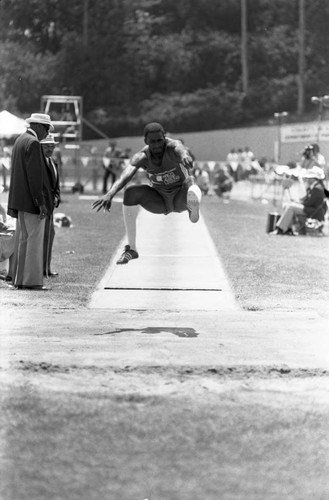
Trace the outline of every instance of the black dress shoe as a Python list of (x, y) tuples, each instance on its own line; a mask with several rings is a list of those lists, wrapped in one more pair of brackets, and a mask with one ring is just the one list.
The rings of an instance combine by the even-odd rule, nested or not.
[(286, 234), (279, 228), (276, 228), (276, 229), (268, 234), (272, 235), (282, 235)]
[(15, 287), (20, 290), (26, 290), (41, 291), (45, 291), (50, 290), (45, 286), (41, 285), (37, 286), (27, 286), (19, 285)]
[(55, 277), (59, 275), (59, 273), (57, 272), (47, 272), (49, 273), (44, 273), (44, 276), (53, 277)]
[(278, 227), (272, 232), (268, 234), (273, 235), (285, 235), (294, 236), (292, 229), (288, 229), (287, 231), (284, 231), (280, 228)]
[(12, 281), (12, 278), (8, 276), (1, 274), (0, 276), (0, 280), (6, 281), (7, 282)]

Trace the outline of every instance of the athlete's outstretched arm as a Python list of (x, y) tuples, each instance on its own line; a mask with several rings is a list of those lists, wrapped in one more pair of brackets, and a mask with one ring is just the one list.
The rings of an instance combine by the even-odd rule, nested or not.
[(121, 175), (117, 181), (113, 184), (108, 192), (93, 203), (92, 206), (93, 209), (97, 209), (97, 212), (103, 208), (105, 210), (110, 211), (112, 199), (116, 194), (118, 192), (131, 180), (136, 173), (139, 167), (129, 164), (123, 171)]
[(181, 141), (172, 139), (167, 139), (168, 144), (173, 146), (175, 151), (175, 153), (179, 159), (180, 163), (186, 168), (190, 170), (194, 169), (193, 168), (193, 159), (191, 154), (189, 150)]
[(193, 161), (188, 151), (184, 147), (180, 150), (177, 149), (179, 148), (175, 148), (176, 153), (178, 156), (179, 160), (179, 165), (185, 179), (183, 184), (186, 188), (187, 189), (194, 184), (195, 184), (195, 179), (192, 172), (193, 172)]

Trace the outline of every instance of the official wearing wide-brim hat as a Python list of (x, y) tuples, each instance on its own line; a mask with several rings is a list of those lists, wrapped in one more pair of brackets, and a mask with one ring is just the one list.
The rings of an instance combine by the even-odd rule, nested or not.
[(48, 130), (54, 131), (54, 127), (52, 123), (51, 124), (51, 119), (49, 115), (48, 114), (36, 113), (32, 113), (30, 117), (26, 119), (26, 121), (29, 125), (32, 124), (40, 124), (49, 127)]
[(43, 248), (45, 221), (46, 216), (53, 211), (53, 198), (51, 190), (49, 171), (40, 143), (54, 128), (49, 115), (41, 113), (33, 113), (26, 119), (27, 130), (16, 139), (12, 152), (12, 166), (8, 202), (8, 214), (17, 219), (16, 240), (15, 250), (10, 263), (9, 273), (16, 288), (39, 290), (44, 289), (43, 282)]

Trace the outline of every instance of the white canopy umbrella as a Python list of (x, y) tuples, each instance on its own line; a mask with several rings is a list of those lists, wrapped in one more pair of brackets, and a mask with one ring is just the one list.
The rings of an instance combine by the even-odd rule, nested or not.
[(0, 112), (0, 138), (9, 138), (20, 135), (22, 133), (26, 131), (27, 125), (26, 121), (5, 110)]

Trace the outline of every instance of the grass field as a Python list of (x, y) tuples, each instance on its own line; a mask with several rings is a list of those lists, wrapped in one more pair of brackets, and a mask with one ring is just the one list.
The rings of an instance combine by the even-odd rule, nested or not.
[(252, 310), (267, 309), (273, 309), (294, 310), (312, 308), (326, 308), (329, 300), (329, 261), (326, 257), (329, 249), (328, 236), (320, 237), (300, 236), (296, 237), (282, 236), (271, 236), (266, 233), (267, 213), (273, 211), (273, 207), (256, 202), (233, 201), (229, 204), (222, 204), (215, 196), (204, 200), (202, 211), (209, 229), (229, 277), (237, 299), (243, 308)]
[[(1, 500), (199, 500), (204, 498), (208, 500), (326, 500), (328, 491), (327, 473), (328, 469), (327, 405), (313, 406), (309, 391), (315, 390), (315, 384), (309, 386), (305, 397), (296, 385), (285, 395), (286, 385), (272, 382), (270, 400), (266, 396), (268, 383), (215, 381), (222, 392), (214, 393), (202, 387), (206, 379), (199, 376), (193, 386), (192, 377), (181, 376), (176, 384), (168, 376), (166, 393), (155, 393), (160, 374), (148, 374), (148, 385), (154, 389), (146, 394), (141, 392), (143, 383), (130, 380), (132, 392), (118, 395), (119, 375), (108, 371), (87, 381), (94, 385), (88, 389), (82, 387), (75, 393), (64, 391), (60, 393), (33, 383), (12, 387), (10, 391), (1, 390), (2, 429), (6, 429), (6, 461), (0, 489)], [(10, 425), (6, 420), (10, 415)]]
[[(326, 307), (329, 302), (328, 275), (329, 277), (328, 237), (312, 237), (308, 236), (292, 237), (269, 236), (266, 232), (267, 214), (274, 210), (272, 206), (253, 201), (232, 200), (229, 204), (225, 204), (216, 196), (203, 197), (202, 213), (222, 261), (236, 297), (241, 306), (248, 310), (276, 309), (291, 310), (314, 308), (320, 310)], [(114, 203), (110, 214), (97, 213), (91, 209), (92, 199), (79, 199), (78, 194), (66, 194), (58, 211), (70, 216), (73, 223), (73, 228), (57, 228), (53, 253), (53, 269), (60, 273), (59, 279), (49, 280), (52, 290), (51, 295), (38, 296), (26, 294), (24, 298), (32, 307), (41, 304), (47, 304), (51, 307), (73, 308), (86, 306), (91, 294), (109, 263), (111, 257), (124, 235), (124, 229), (120, 200)], [(16, 300), (12, 293), (1, 290), (11, 301)]]
[[(182, 367), (143, 366), (123, 367), (90, 365), (83, 362), (93, 358), (96, 336), (82, 337), (78, 326), (65, 330), (65, 319), (84, 314), (88, 301), (124, 234), (120, 201), (114, 204), (110, 215), (91, 211), (91, 199), (79, 199), (77, 194), (65, 194), (59, 210), (72, 218), (73, 227), (57, 229), (54, 247), (53, 269), (60, 273), (60, 277), (49, 280), (52, 290), (44, 293), (16, 292), (1, 282), (1, 305), (17, 315), (19, 311), (34, 311), (40, 323), (40, 332), (25, 325), (23, 331), (14, 330), (7, 344), (0, 337), (2, 352), (11, 352), (11, 367), (1, 369), (0, 414), (0, 500), (325, 500), (329, 499), (328, 392), (327, 371), (280, 370), (267, 366), (250, 367), (243, 365), (211, 368), (194, 366)], [(239, 303), (247, 311), (295, 311), (313, 309), (321, 314), (328, 309), (329, 290), (328, 237), (272, 237), (265, 233), (267, 214), (273, 207), (258, 202), (235, 200), (226, 205), (218, 197), (204, 197), (202, 212)], [(66, 355), (58, 365), (44, 363), (43, 353), (54, 349)], [(63, 318), (63, 331), (53, 332), (47, 323), (45, 334), (42, 326), (60, 313)], [(84, 353), (74, 365), (66, 346), (71, 333), (75, 352)], [(108, 335), (102, 346), (109, 351), (121, 337)], [(31, 339), (42, 350), (29, 359), (29, 343)], [(175, 342), (184, 342), (186, 352), (194, 339), (175, 338)], [(138, 336), (140, 346), (147, 345), (148, 337)], [(218, 331), (218, 350), (222, 348), (222, 332)], [(166, 343), (166, 339), (157, 337), (156, 342)], [(249, 330), (242, 342), (248, 342)]]

